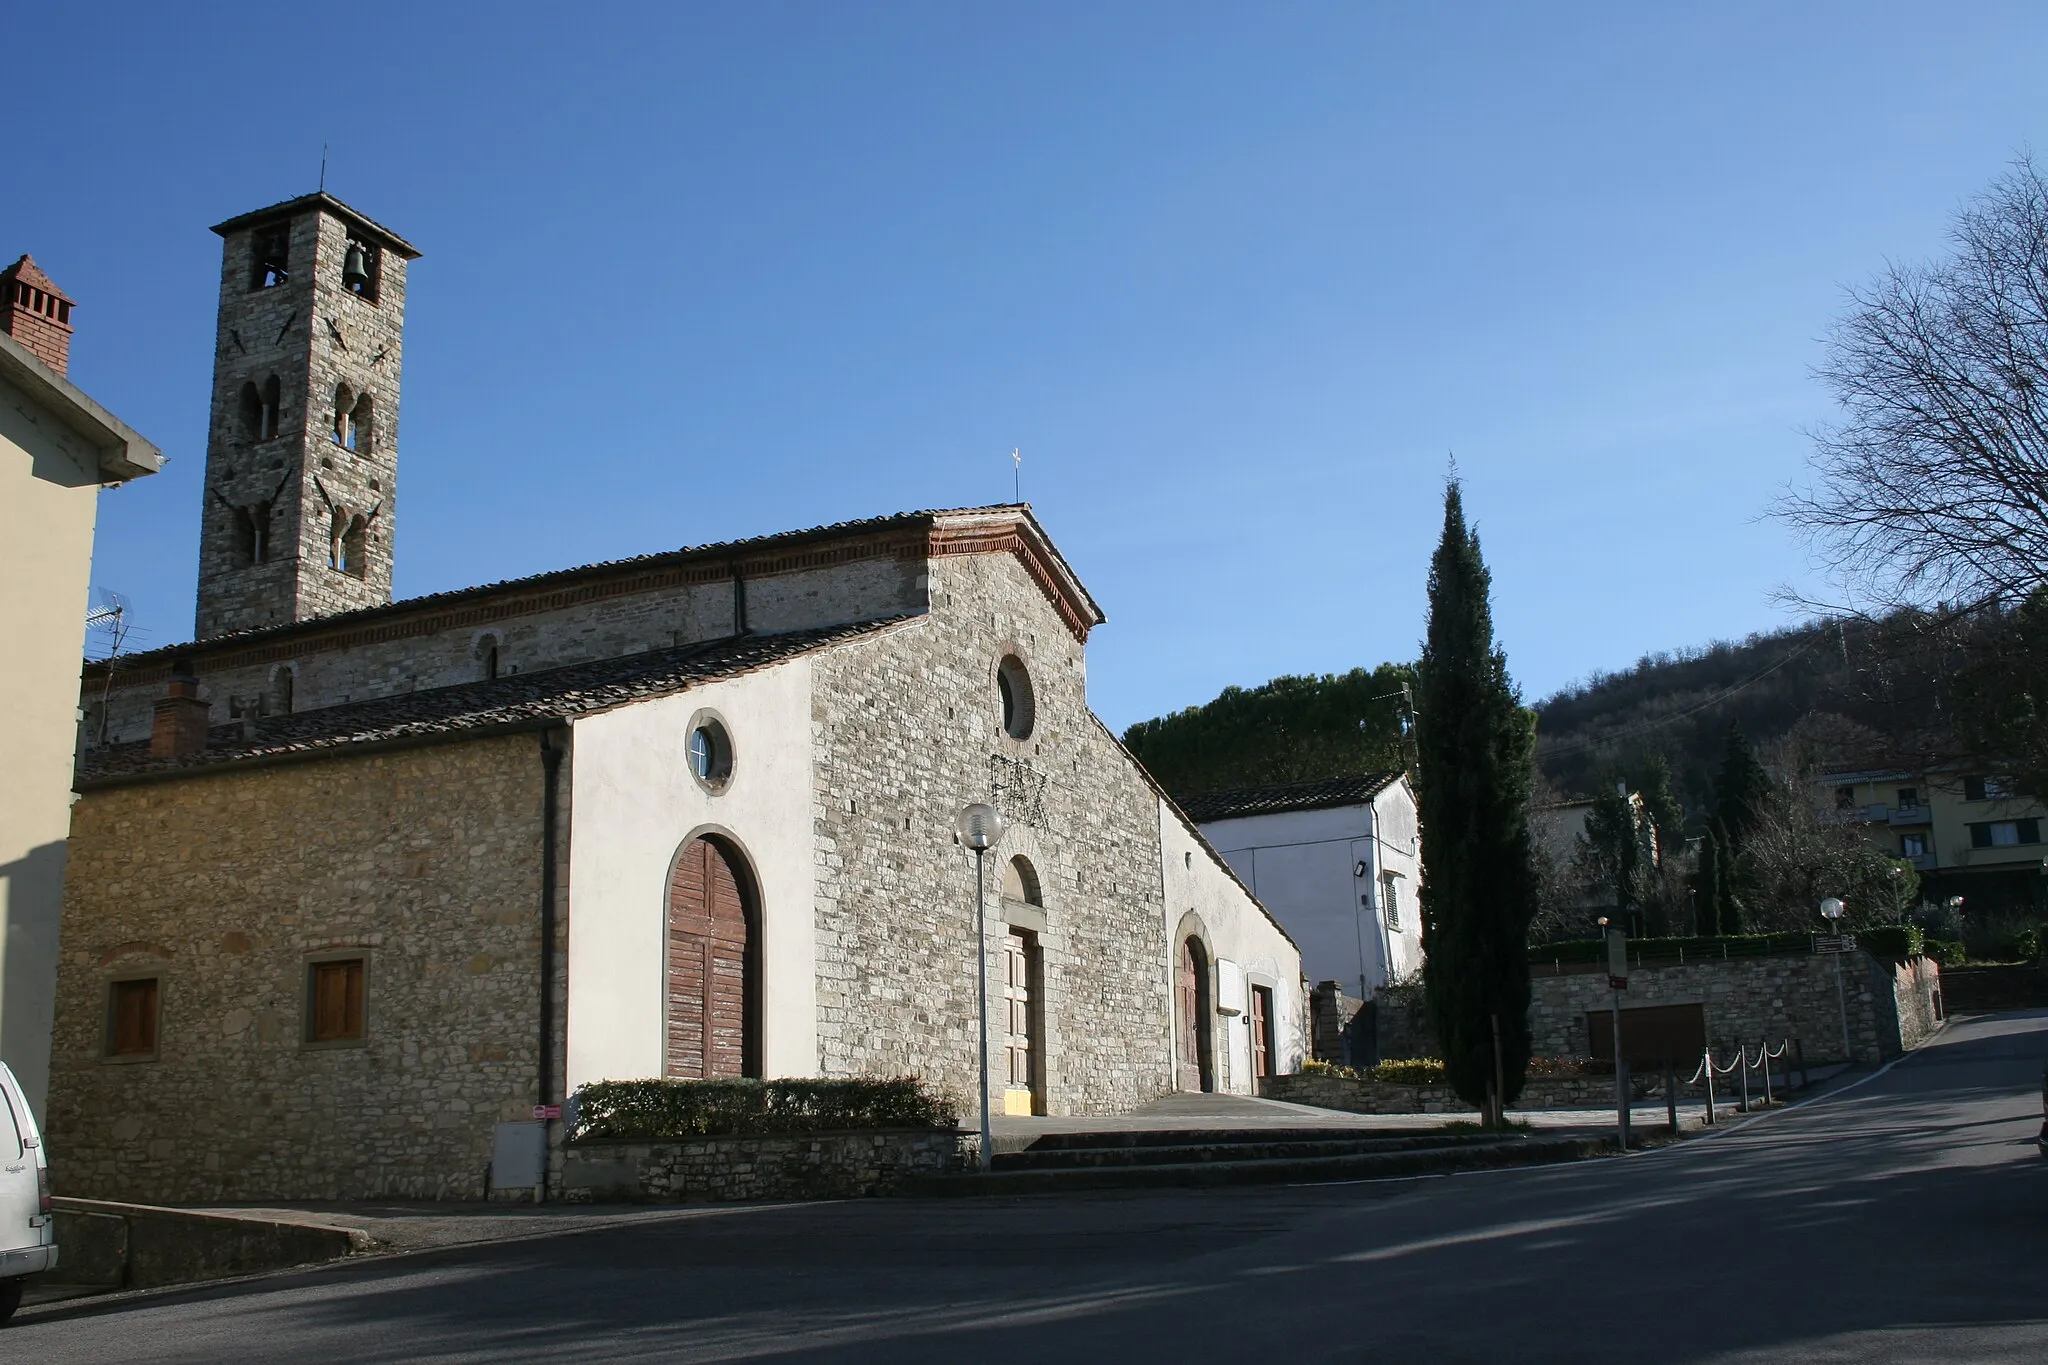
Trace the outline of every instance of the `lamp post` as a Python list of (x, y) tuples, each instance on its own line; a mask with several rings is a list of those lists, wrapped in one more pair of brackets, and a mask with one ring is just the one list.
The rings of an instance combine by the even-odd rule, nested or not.
[(1820, 902), (1820, 915), (1828, 921), (1831, 935), (1838, 940), (1835, 947), (1836, 972), (1843, 1047), (1845, 1060), (1852, 1063), (1854, 1059), (1846, 1010), (1846, 998), (1842, 960), (1844, 956), (1839, 940), (1840, 934), (1840, 922), (1846, 906), (1840, 898), (1829, 897)]
[(986, 852), (1002, 839), (1005, 828), (999, 812), (988, 803), (971, 803), (956, 815), (955, 828), (957, 836), (976, 856), (977, 901), (974, 922), (978, 1018), (980, 1101), (980, 1171), (986, 1175), (992, 1168), (992, 1146), (990, 1112), (987, 1010), (987, 982), (984, 869)]

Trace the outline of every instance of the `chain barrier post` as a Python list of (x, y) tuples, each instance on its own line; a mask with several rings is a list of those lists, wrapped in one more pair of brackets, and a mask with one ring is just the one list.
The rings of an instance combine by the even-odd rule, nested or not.
[(1795, 1054), (1800, 1075), (1800, 1087), (1803, 1091), (1811, 1088), (1811, 1080), (1803, 1050), (1803, 1040), (1790, 1038), (1789, 1043)]
[(1664, 1084), (1667, 1101), (1667, 1112), (1671, 1135), (1676, 1138), (1680, 1132), (1679, 1121), (1675, 1061), (1668, 1054), (1665, 1061)]
[(1773, 1106), (1772, 1083), (1769, 1064), (1771, 1057), (1766, 1041), (1761, 1047), (1765, 1105), (1767, 1109)]
[(1712, 1126), (1716, 1121), (1715, 1112), (1714, 1069), (1710, 1046), (1703, 1053), (1703, 1069), (1705, 1085), (1706, 1112), (1705, 1125)]
[(1739, 1044), (1739, 1056), (1741, 1068), (1741, 1087), (1742, 1095), (1738, 1111), (1747, 1114), (1750, 1110), (1749, 1072), (1750, 1066), (1745, 1045)]

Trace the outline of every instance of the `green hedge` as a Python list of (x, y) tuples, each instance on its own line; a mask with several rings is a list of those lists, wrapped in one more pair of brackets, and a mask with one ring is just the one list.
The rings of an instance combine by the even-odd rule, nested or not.
[[(1673, 961), (1714, 958), (1777, 955), (1810, 950), (1812, 935), (1803, 931), (1773, 934), (1629, 939), (1629, 960)], [(1531, 964), (1564, 963), (1599, 963), (1607, 960), (1606, 939), (1577, 939), (1532, 945), (1528, 951)]]
[(1874, 956), (1902, 960), (1920, 955), (1924, 949), (1925, 939), (1919, 927), (1911, 924), (1899, 924), (1859, 930), (1855, 935), (1859, 947)]
[(1940, 966), (1951, 967), (1964, 965), (1967, 959), (1966, 947), (1960, 940), (1947, 940), (1928, 937), (1923, 939), (1923, 952)]
[(575, 1119), (571, 1140), (600, 1138), (656, 1140), (703, 1136), (750, 1135), (877, 1128), (954, 1128), (959, 1117), (953, 1103), (914, 1077), (829, 1080), (782, 1079), (606, 1081), (582, 1086), (574, 1095)]

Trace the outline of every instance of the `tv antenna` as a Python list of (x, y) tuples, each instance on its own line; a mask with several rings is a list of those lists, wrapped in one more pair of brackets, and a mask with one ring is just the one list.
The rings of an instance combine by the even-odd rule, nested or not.
[(114, 661), (122, 651), (131, 629), (131, 603), (124, 594), (104, 587), (97, 590), (98, 605), (88, 610), (85, 623), (89, 634), (94, 637), (94, 646), (105, 651), (100, 657), (106, 665), (99, 715), (92, 742), (97, 745), (105, 745), (109, 721), (109, 700), (114, 672)]
[(1021, 448), (1013, 448), (1012, 456), (1013, 462), (1013, 503), (1021, 504)]

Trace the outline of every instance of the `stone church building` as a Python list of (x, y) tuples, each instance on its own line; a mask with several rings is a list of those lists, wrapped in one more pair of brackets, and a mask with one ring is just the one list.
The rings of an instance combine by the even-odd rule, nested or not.
[(976, 1083), (974, 857), (951, 834), (962, 804), (991, 801), (1011, 825), (988, 864), (991, 1098), (999, 1113), (1120, 1112), (1174, 1089), (1246, 1092), (1302, 1059), (1305, 1009), (1297, 948), (1087, 707), (1085, 642), (1104, 616), (1026, 506), (916, 512), (606, 563), (392, 602), (405, 280), (417, 252), (393, 232), (323, 193), (226, 221), (195, 642), (86, 668), (48, 1123), (55, 1183), (66, 1194), (173, 1201), (369, 1197), (471, 1197), (533, 1180), (491, 1164), (494, 1152), (563, 1139), (546, 1109), (591, 1080), (648, 1077), (921, 1075), (971, 1106)]

